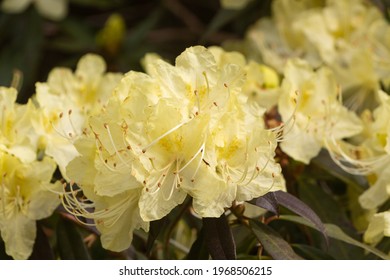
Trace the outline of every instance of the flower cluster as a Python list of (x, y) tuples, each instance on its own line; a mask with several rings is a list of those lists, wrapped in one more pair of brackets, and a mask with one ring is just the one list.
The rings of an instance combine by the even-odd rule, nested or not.
[[(390, 236), (390, 226), (389, 211), (371, 215), (389, 199), (390, 189), (387, 180), (389, 157), (388, 121), (390, 104), (388, 98), (390, 69), (390, 26), (379, 10), (368, 1), (358, 0), (295, 1), (275, 0), (272, 4), (272, 17), (261, 19), (248, 30), (245, 40), (241, 47), (246, 51), (247, 57), (264, 63), (271, 66), (284, 77), (278, 102), (278, 111), (284, 121), (289, 118), (294, 111), (295, 124), (280, 147), (291, 157), (306, 164), (323, 148), (327, 149), (335, 162), (348, 172), (369, 177), (370, 188), (359, 197), (360, 205), (371, 214), (370, 223), (364, 237), (367, 242), (377, 242), (384, 236)], [(297, 92), (300, 96), (297, 107), (292, 99)]]
[(64, 178), (67, 178), (64, 167), (79, 154), (73, 144), (87, 129), (87, 116), (93, 112), (100, 111), (107, 101), (113, 88), (121, 78), (122, 74), (105, 73), (105, 63), (101, 57), (96, 55), (86, 55), (79, 62), (75, 73), (66, 68), (57, 68), (52, 70), (46, 83), (36, 83), (36, 93), (28, 103), (23, 105), (16, 103), (17, 91), (13, 88), (0, 87), (0, 163), (1, 188), (0, 193), (0, 230), (2, 238), (5, 242), (7, 253), (16, 259), (26, 259), (31, 255), (36, 234), (36, 221), (50, 216), (61, 201), (57, 193), (62, 193), (62, 185), (59, 181), (51, 183), (54, 172), (58, 166)]
[(112, 96), (103, 110), (89, 118), (90, 131), (74, 143), (80, 155), (67, 166), (67, 176), (79, 186), (89, 201), (77, 200), (77, 189), (63, 195), (64, 205), (77, 216), (93, 218), (102, 235), (103, 247), (118, 251), (123, 250), (130, 246), (133, 228), (148, 229), (148, 222), (161, 219), (188, 196), (192, 197), (194, 213), (202, 217), (218, 217), (235, 202), (247, 201), (271, 191), (284, 189), (284, 182), (279, 164), (274, 159), (278, 136), (276, 132), (265, 128), (262, 110), (255, 110), (247, 105), (248, 97), (243, 89), (245, 85), (245, 59), (238, 53), (228, 54), (217, 48), (208, 49), (198, 46), (189, 48), (178, 57), (174, 66), (155, 56), (146, 58), (148, 74), (132, 71), (127, 73), (114, 90)]
[[(36, 235), (36, 221), (50, 216), (60, 203), (79, 223), (96, 227), (100, 233), (103, 247), (113, 251), (123, 251), (131, 245), (134, 230), (149, 230), (150, 222), (162, 219), (188, 198), (194, 214), (201, 218), (218, 218), (233, 206), (265, 195), (270, 192), (287, 190), (277, 154), (284, 154), (307, 165), (323, 149), (327, 150), (334, 161), (347, 172), (367, 176), (370, 186), (359, 198), (360, 205), (371, 215), (364, 237), (366, 242), (373, 243), (390, 234), (390, 210), (377, 210), (390, 198), (390, 185), (387, 179), (390, 172), (390, 99), (388, 94), (390, 78), (390, 26), (375, 7), (362, 0), (293, 1), (275, 0), (273, 4), (273, 17), (262, 19), (249, 29), (242, 47), (246, 55), (216, 47), (192, 46), (182, 52), (171, 65), (156, 54), (147, 54), (142, 61), (146, 72), (107, 73), (104, 58), (93, 54), (82, 56), (75, 71), (65, 68), (56, 68), (51, 71), (46, 82), (36, 82), (36, 92), (26, 104), (16, 104), (17, 90), (0, 86), (0, 232), (8, 254), (17, 259), (26, 259), (31, 255)], [(124, 32), (123, 22), (117, 17), (110, 20), (98, 39), (110, 54), (118, 51)], [(26, 8), (31, 1), (3, 1), (2, 9), (15, 12)], [(241, 6), (230, 1), (220, 1), (228, 9), (240, 9), (251, 1), (243, 1)], [(63, 180), (54, 182), (53, 174), (57, 168)], [(33, 1), (39, 10), (43, 1)], [(57, 1), (64, 10), (66, 1)]]

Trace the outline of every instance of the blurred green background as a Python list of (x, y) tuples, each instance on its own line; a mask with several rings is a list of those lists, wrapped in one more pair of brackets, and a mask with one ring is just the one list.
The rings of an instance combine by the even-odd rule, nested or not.
[(242, 38), (247, 28), (260, 17), (270, 13), (270, 0), (255, 1), (251, 3), (244, 10), (229, 10), (221, 9), (219, 0), (95, 0), (68, 0), (68, 14), (63, 20), (53, 21), (41, 16), (33, 4), (21, 13), (12, 14), (0, 12), (0, 86), (10, 86), (14, 71), (19, 69), (23, 74), (23, 81), (21, 85), (18, 101), (24, 103), (34, 92), (34, 84), (38, 81), (45, 81), (49, 72), (53, 67), (62, 66), (74, 68), (79, 58), (84, 54), (90, 52), (97, 53), (103, 56), (107, 62), (109, 71), (117, 71), (124, 72), (141, 69), (140, 60), (146, 52), (156, 52), (168, 59), (173, 59), (187, 47), (199, 44), (207, 46), (212, 45), (220, 45), (224, 40)]

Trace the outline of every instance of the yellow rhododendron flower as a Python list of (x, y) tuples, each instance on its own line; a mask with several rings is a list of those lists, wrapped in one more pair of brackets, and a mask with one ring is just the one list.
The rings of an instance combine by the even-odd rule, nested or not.
[[(65, 192), (62, 196), (64, 205), (67, 210), (75, 215), (83, 223), (81, 217), (95, 220), (94, 224), (101, 233), (101, 239), (103, 247), (115, 251), (121, 251), (127, 249), (131, 243), (134, 229), (142, 228), (147, 232), (150, 224), (141, 220), (138, 202), (141, 194), (142, 184), (137, 182), (127, 168), (131, 162), (125, 164), (120, 160), (124, 160), (125, 153), (119, 154), (119, 151), (115, 152), (110, 156), (107, 151), (102, 151), (96, 147), (98, 139), (82, 137), (75, 144), (81, 156), (74, 159), (67, 167), (67, 174), (71, 179), (76, 181), (81, 189), (76, 189), (72, 187), (71, 191)], [(83, 201), (76, 197), (81, 190), (88, 200)], [(108, 182), (110, 185), (101, 185)], [(99, 147), (102, 147), (99, 142)]]
[(26, 10), (29, 5), (33, 3), (40, 14), (45, 17), (52, 20), (60, 20), (66, 17), (67, 11), (67, 0), (3, 0), (1, 7), (4, 12), (11, 13), (20, 13)]
[(59, 183), (54, 184), (50, 183), (51, 178), (56, 166), (53, 160), (46, 157), (41, 161), (36, 161), (29, 163), (24, 163), (14, 156), (7, 153), (1, 152), (0, 159), (0, 226), (1, 236), (5, 243), (6, 247), (6, 252), (15, 259), (27, 259), (32, 252), (34, 242), (36, 235), (36, 221), (50, 216), (58, 205), (60, 201), (54, 191), (58, 191), (61, 186)]
[[(148, 74), (129, 72), (115, 89), (113, 96), (103, 110), (89, 119), (90, 132), (76, 142), (80, 155), (69, 163), (66, 175), (79, 186), (93, 205), (105, 205), (106, 211), (101, 207), (95, 212), (86, 210), (89, 206), (76, 198), (72, 192), (64, 194), (64, 203), (70, 211), (82, 216), (93, 218), (109, 241), (118, 234), (129, 237), (133, 229), (138, 227), (147, 228), (145, 222), (160, 219), (166, 215), (189, 195), (193, 198), (193, 208), (200, 217), (219, 217), (235, 201), (242, 202), (285, 187), (280, 167), (274, 159), (277, 142), (277, 133), (265, 129), (262, 114), (255, 113), (247, 107), (247, 98), (241, 89), (245, 80), (244, 71), (240, 65), (226, 62), (218, 64), (212, 52), (202, 46), (190, 47), (177, 57), (175, 66), (156, 58), (149, 59)], [(119, 232), (123, 222), (122, 215), (125, 211), (129, 215), (139, 215), (132, 225), (126, 225), (126, 232)], [(128, 246), (131, 239), (121, 239), (120, 245), (106, 242), (107, 248), (118, 250)]]
[(25, 105), (16, 104), (17, 93), (14, 88), (10, 88), (0, 87), (0, 150), (8, 152), (15, 155), (24, 162), (30, 162), (35, 160), (38, 142), (38, 137), (35, 133), (31, 125), (31, 120), (36, 114), (36, 110), (34, 106), (31, 102)]
[(390, 98), (385, 92), (379, 91), (378, 95), (380, 98), (380, 105), (373, 112), (369, 119), (364, 122), (365, 126), (365, 137), (361, 142), (356, 145), (349, 145), (335, 141), (330, 147), (334, 159), (342, 168), (351, 173), (361, 175), (374, 175), (375, 180), (370, 180), (370, 187), (359, 197), (359, 201), (362, 207), (366, 209), (376, 209), (386, 201), (390, 196), (390, 186), (388, 179), (390, 172), (390, 125), (388, 121), (390, 117)]
[(289, 120), (293, 115), (295, 122), (285, 139), (281, 144), (281, 149), (293, 158), (307, 164), (314, 157), (318, 154), (321, 148), (325, 147), (328, 141), (346, 138), (356, 135), (362, 130), (362, 126), (358, 117), (352, 112), (343, 106), (339, 100), (339, 90), (331, 71), (323, 67), (316, 71), (313, 70), (308, 63), (302, 60), (295, 59), (288, 62), (284, 73), (285, 77), (282, 83), (282, 94), (279, 100), (278, 109), (283, 121)]
[(263, 61), (281, 73), (288, 59), (299, 58), (306, 60), (313, 68), (317, 68), (324, 64), (333, 71), (338, 82), (341, 86), (345, 104), (350, 108), (361, 112), (366, 108), (373, 109), (378, 103), (378, 98), (376, 94), (381, 84), (389, 84), (390, 64), (388, 63), (390, 56), (390, 27), (380, 11), (373, 5), (366, 1), (359, 0), (297, 1), (275, 0), (272, 5), (273, 17), (260, 19), (247, 33), (247, 40), (254, 51), (249, 56), (256, 58), (260, 56)]
[(70, 69), (64, 68), (56, 68), (51, 71), (46, 83), (36, 83), (36, 94), (35, 98), (39, 107), (39, 114), (34, 120), (34, 127), (39, 135), (41, 136), (40, 141), (42, 147), (46, 153), (54, 158), (58, 165), (63, 175), (65, 176), (65, 166), (78, 154), (72, 143), (87, 129), (86, 118), (94, 112), (99, 112), (101, 108), (105, 105), (110, 96), (113, 89), (117, 84), (122, 76), (121, 74), (105, 73), (106, 69), (106, 65), (104, 61), (100, 56), (92, 54), (87, 54), (81, 58), (74, 73)]
[(248, 103), (252, 105), (257, 104), (261, 108), (254, 108), (260, 112), (262, 108), (267, 110), (276, 105), (280, 94), (280, 90), (279, 88), (280, 84), (279, 77), (275, 70), (265, 65), (260, 64), (252, 60), (248, 62), (242, 54), (237, 52), (228, 52), (219, 47), (214, 46), (208, 48), (212, 53), (216, 60), (218, 65), (222, 67), (228, 63), (236, 64), (242, 67), (245, 73), (246, 78), (241, 90), (248, 99)]
[(387, 212), (383, 212), (375, 214), (374, 214), (370, 221), (369, 225), (363, 237), (365, 242), (370, 243), (376, 243), (380, 241), (384, 236), (389, 237), (390, 237), (390, 211), (385, 211)]

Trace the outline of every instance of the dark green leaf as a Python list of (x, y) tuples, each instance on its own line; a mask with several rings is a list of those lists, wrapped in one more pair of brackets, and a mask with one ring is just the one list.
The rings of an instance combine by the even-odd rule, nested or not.
[(219, 10), (212, 20), (206, 31), (203, 35), (200, 41), (202, 43), (204, 43), (212, 34), (220, 29), (225, 25), (235, 19), (241, 12), (240, 10), (232, 10), (222, 9), (224, 10)]
[(37, 235), (34, 244), (33, 251), (29, 259), (36, 260), (51, 260), (55, 259), (55, 257), (52, 249), (49, 242), (48, 238), (44, 232), (42, 228), (42, 226), (38, 221), (37, 223)]
[(274, 194), (276, 199), (279, 204), (285, 207), (290, 210), (306, 219), (315, 225), (316, 229), (321, 232), (325, 239), (328, 245), (328, 237), (326, 233), (324, 225), (321, 220), (315, 212), (305, 203), (294, 196), (286, 192), (280, 191), (275, 191)]
[(150, 30), (156, 25), (162, 16), (163, 15), (163, 11), (161, 8), (157, 8), (149, 14), (147, 18), (146, 18), (138, 25), (132, 29), (129, 35), (125, 40), (124, 44), (127, 50), (128, 49), (133, 49), (135, 46), (140, 44), (147, 35)]
[(76, 225), (70, 221), (64, 219), (60, 219), (58, 223), (57, 230), (57, 244), (59, 252), (60, 258), (66, 260), (73, 260), (90, 259), (90, 257), (82, 236), (78, 229)]
[[(349, 236), (341, 229), (337, 226), (333, 224), (325, 224), (325, 227), (329, 237), (339, 240), (354, 246), (359, 247), (369, 252), (378, 256), (383, 259), (390, 259), (390, 257), (373, 247), (358, 241)], [(281, 214), (280, 219), (289, 221), (302, 224), (313, 228), (317, 228), (314, 225), (301, 217), (297, 216), (287, 215), (282, 215)]]
[(34, 90), (33, 88), (37, 77), (37, 71), (41, 57), (41, 48), (43, 43), (42, 20), (41, 18), (34, 9), (28, 9), (25, 13), (14, 15), (8, 20), (8, 24), (13, 28), (6, 29), (6, 33), (1, 34), (1, 40), (5, 40), (5, 46), (0, 51), (0, 85), (10, 86), (14, 70), (18, 70), (22, 72), (23, 76), (23, 84), (21, 84), (22, 88), (19, 93), (18, 98), (18, 102), (25, 102), (32, 94)]
[(85, 7), (99, 8), (101, 9), (114, 7), (124, 2), (122, 1), (124, 0), (71, 0), (69, 1), (78, 5), (87, 6)]
[(334, 162), (327, 151), (322, 150), (317, 157), (313, 158), (311, 162), (314, 165), (320, 168), (324, 171), (344, 182), (349, 185), (350, 185), (359, 190), (366, 189), (368, 186), (368, 182), (364, 176), (360, 176), (354, 175), (349, 173), (344, 170)]
[(185, 259), (190, 260), (208, 260), (209, 258), (209, 252), (206, 245), (204, 229), (202, 228), (200, 232), (199, 231), (198, 236), (197, 238), (191, 247), (190, 251), (187, 255)]
[(223, 214), (218, 218), (203, 218), (203, 230), (207, 233), (205, 237), (208, 250), (210, 254), (213, 259), (236, 259), (236, 252), (235, 243), (225, 214)]
[[(324, 223), (329, 223), (337, 225), (350, 236), (357, 239), (359, 235), (357, 233), (351, 222), (346, 214), (346, 212), (341, 203), (333, 193), (328, 188), (326, 190), (327, 184), (320, 185), (320, 182), (312, 179), (299, 180), (299, 190), (300, 198), (312, 208)], [(337, 240), (333, 240), (328, 253), (332, 255), (336, 259), (360, 259), (364, 258), (364, 251), (360, 248)]]
[(296, 254), (289, 244), (289, 243), (284, 240), (278, 233), (268, 226), (260, 222), (254, 220), (250, 220), (249, 224), (252, 230), (256, 237), (270, 256), (271, 256), (275, 259), (282, 260), (297, 260), (302, 258)]
[(323, 250), (307, 245), (303, 244), (291, 244), (292, 248), (301, 256), (308, 260), (330, 260), (335, 259), (330, 255), (328, 254)]
[(159, 235), (163, 232), (162, 229), (166, 223), (166, 219), (164, 218), (161, 219), (156, 221), (151, 222), (148, 236), (146, 244), (146, 252), (148, 256), (150, 254), (153, 247), (155, 241)]

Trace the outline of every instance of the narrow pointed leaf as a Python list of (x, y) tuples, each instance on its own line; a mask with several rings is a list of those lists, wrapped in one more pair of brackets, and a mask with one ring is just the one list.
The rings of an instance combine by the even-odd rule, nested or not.
[(284, 240), (278, 233), (268, 226), (260, 222), (254, 220), (250, 220), (249, 224), (254, 234), (264, 248), (272, 258), (279, 260), (294, 260), (303, 259), (298, 255), (297, 255), (289, 244), (289, 243)]
[(37, 235), (34, 244), (33, 251), (29, 259), (36, 260), (53, 260), (55, 259), (54, 254), (49, 242), (48, 238), (44, 232), (40, 223), (38, 221), (37, 223)]
[(249, 202), (252, 204), (258, 206), (267, 210), (277, 215), (279, 215), (279, 207), (278, 202), (275, 196), (274, 192), (270, 192), (266, 194), (265, 195), (251, 201)]
[(159, 235), (162, 233), (162, 230), (161, 230), (166, 223), (166, 219), (164, 218), (159, 220), (151, 222), (148, 236), (146, 244), (146, 251), (148, 256), (150, 254), (154, 244)]
[[(349, 236), (341, 229), (337, 226), (333, 224), (324, 224), (328, 235), (330, 237), (361, 248), (383, 259), (389, 260), (390, 257), (373, 247), (358, 241), (353, 238)], [(301, 217), (292, 215), (280, 215), (280, 219), (293, 222), (302, 224), (310, 227), (316, 229), (316, 226)]]
[(204, 228), (202, 228), (198, 235), (197, 239), (194, 242), (191, 247), (190, 251), (187, 255), (185, 259), (190, 260), (208, 260), (209, 258), (209, 253), (206, 245), (205, 238)]
[(223, 213), (220, 218), (203, 218), (203, 229), (205, 233), (206, 243), (208, 250), (210, 254), (213, 259), (224, 259), (229, 260), (236, 259), (236, 251), (235, 244), (230, 227), (229, 228), (228, 222), (226, 217)]
[(57, 241), (59, 253), (61, 259), (72, 260), (90, 259), (88, 251), (81, 235), (76, 225), (69, 221), (60, 218), (57, 230)]
[(321, 220), (315, 212), (305, 203), (294, 196), (286, 192), (280, 191), (276, 191), (274, 194), (279, 204), (285, 207), (295, 213), (304, 218), (313, 224), (317, 230), (321, 232), (324, 237), (328, 246), (329, 241), (327, 233), (324, 225)]

